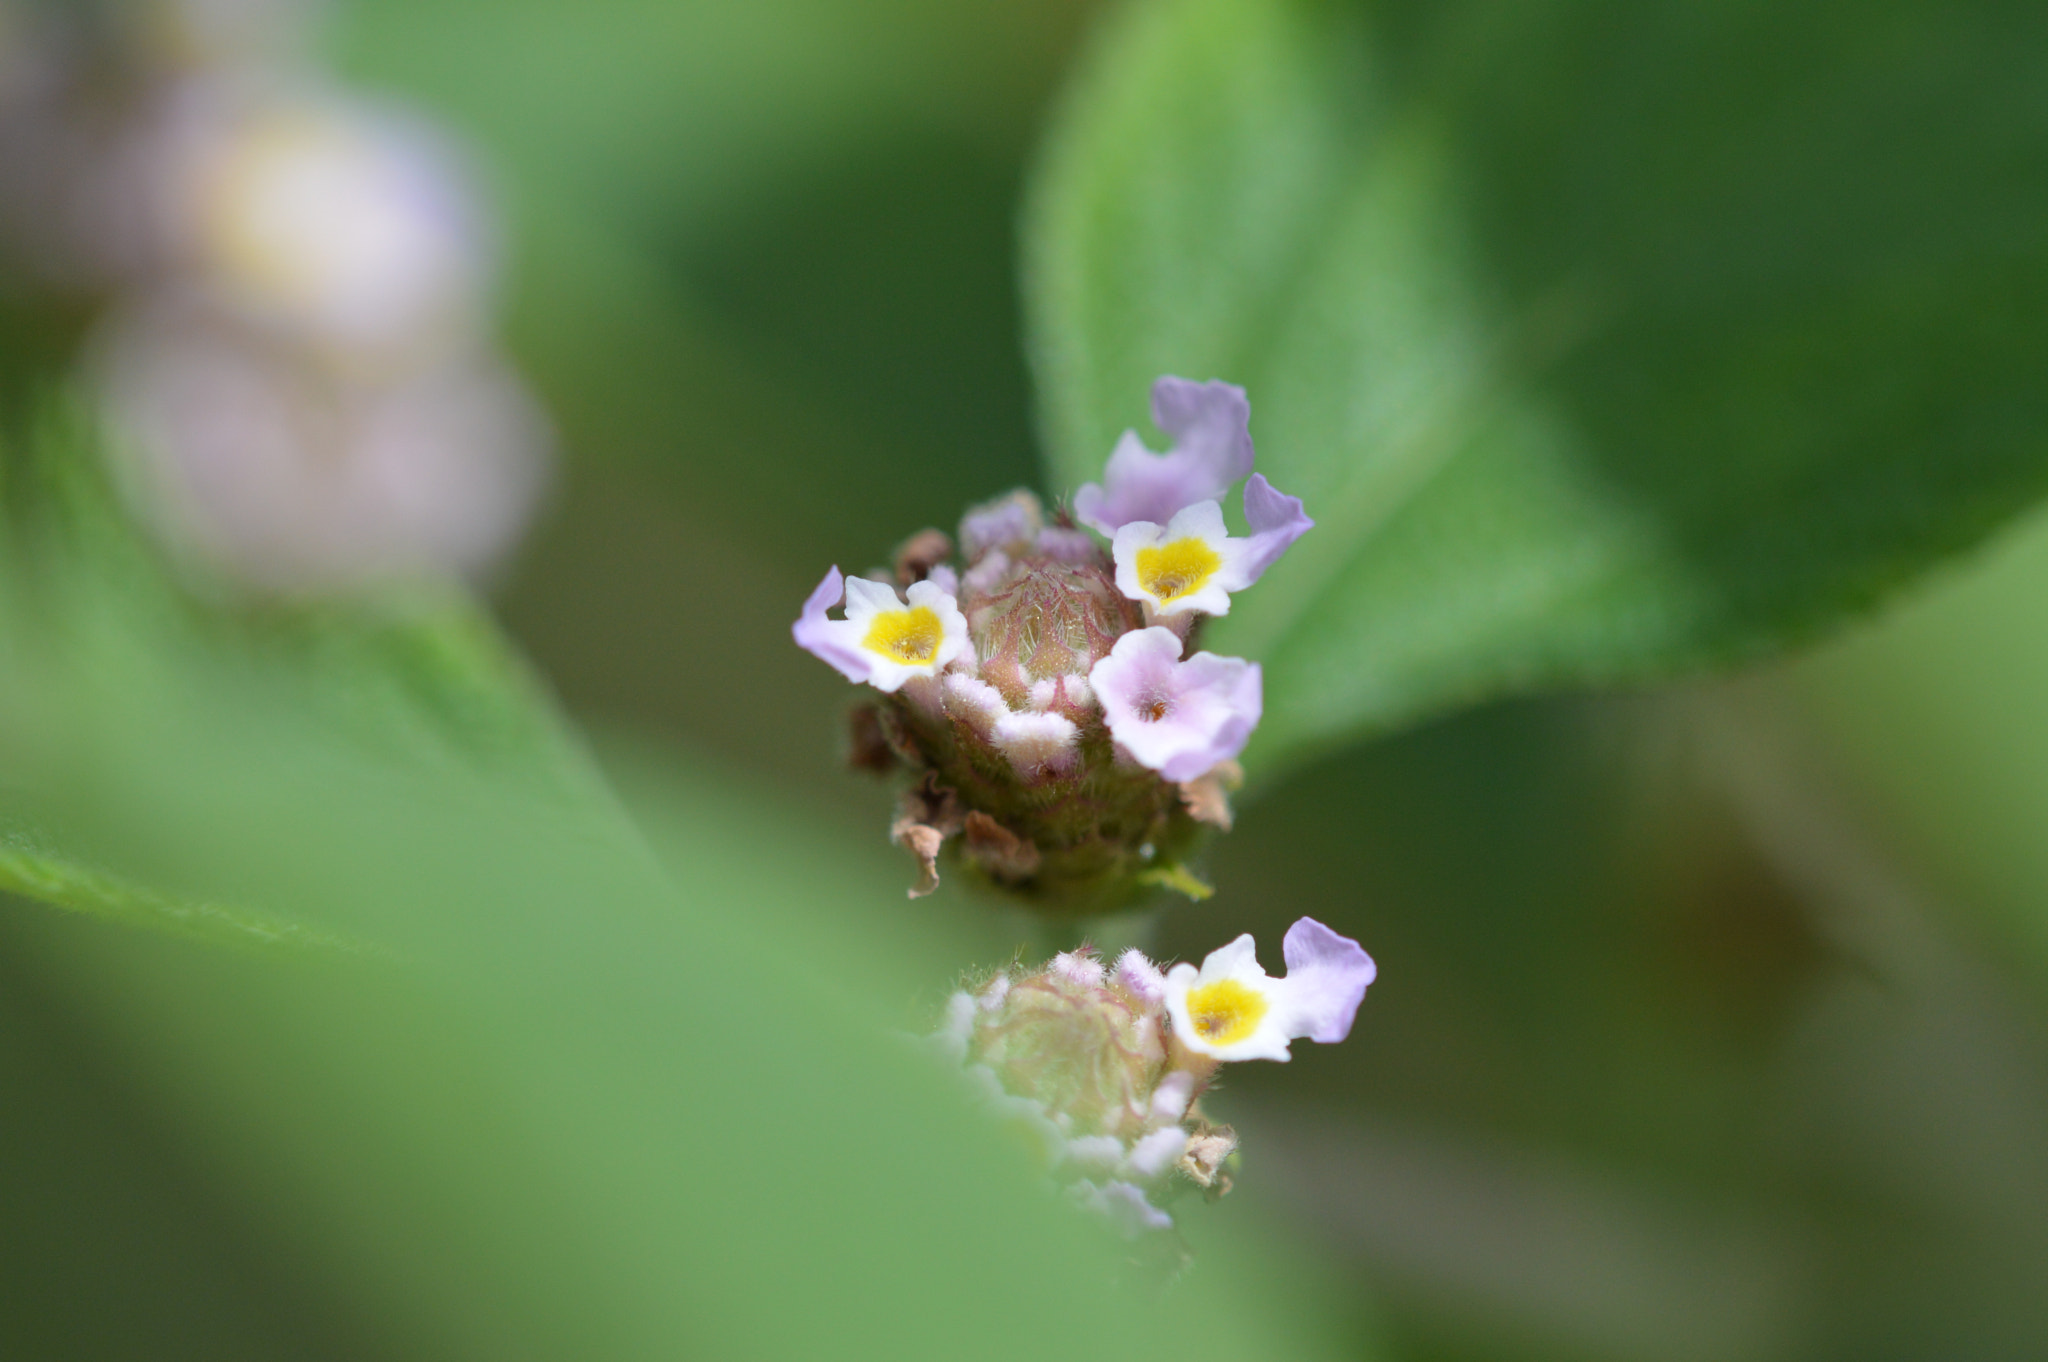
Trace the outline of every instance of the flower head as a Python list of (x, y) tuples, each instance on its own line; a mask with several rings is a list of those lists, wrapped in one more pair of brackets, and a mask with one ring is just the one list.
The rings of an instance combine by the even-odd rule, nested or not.
[(1262, 714), (1262, 676), (1258, 664), (1203, 652), (1181, 661), (1182, 640), (1172, 630), (1157, 626), (1128, 633), (1118, 640), (1109, 656), (1096, 663), (1089, 678), (1113, 737), (1139, 763), (1171, 781), (1191, 781), (1241, 752)]
[(1166, 1005), (1178, 1041), (1189, 1050), (1223, 1060), (1290, 1059), (1289, 1041), (1300, 1037), (1331, 1044), (1348, 1036), (1355, 1013), (1376, 973), (1376, 965), (1358, 943), (1305, 916), (1290, 928), (1282, 944), (1288, 975), (1271, 979), (1257, 963), (1254, 939), (1247, 933), (1207, 956), (1199, 970), (1185, 963), (1175, 965), (1166, 975)]
[[(954, 535), (927, 528), (904, 540), (893, 558), (894, 583), (909, 589), (907, 606), (887, 585), (827, 574), (794, 627), (797, 642), (849, 678), (880, 690), (854, 718), (853, 762), (863, 769), (906, 773), (891, 837), (918, 857), (917, 896), (937, 887), (940, 853), (1045, 912), (1112, 912), (1164, 886), (1198, 896), (1209, 891), (1186, 862), (1211, 827), (1228, 829), (1233, 762), (1262, 715), (1262, 674), (1254, 663), (1197, 652), (1203, 617), (1227, 613), (1232, 593), (1251, 585), (1311, 524), (1301, 505), (1253, 473), (1248, 401), (1239, 387), (1164, 377), (1152, 389), (1154, 416), (1174, 444), (1157, 455), (1128, 433), (1109, 461), (1103, 485), (1081, 488), (1071, 514), (1020, 490), (969, 508)], [(1227, 532), (1219, 499), (1242, 479), (1248, 535)], [(827, 615), (844, 594), (846, 619)]]
[(1185, 507), (1218, 497), (1253, 468), (1254, 450), (1249, 430), (1250, 407), (1243, 388), (1217, 381), (1200, 383), (1168, 375), (1156, 381), (1151, 395), (1155, 424), (1175, 441), (1166, 454), (1152, 453), (1133, 430), (1124, 432), (1105, 467), (1104, 485), (1088, 484), (1077, 490), (1072, 501), (1077, 519), (1111, 537), (1121, 526), (1134, 521), (1164, 523)]
[[(835, 566), (811, 595), (792, 631), (797, 643), (841, 672), (851, 682), (868, 684), (885, 693), (895, 692), (912, 678), (936, 676), (967, 648), (967, 624), (952, 595), (930, 580), (911, 584), (906, 603), (891, 586), (861, 578), (844, 578)], [(844, 619), (831, 620), (826, 612), (844, 596)]]

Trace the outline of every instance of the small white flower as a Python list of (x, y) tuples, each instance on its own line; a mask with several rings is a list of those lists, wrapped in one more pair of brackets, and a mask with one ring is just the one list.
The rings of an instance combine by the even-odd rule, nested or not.
[(1262, 674), (1256, 664), (1203, 652), (1181, 661), (1182, 641), (1172, 630), (1157, 626), (1124, 634), (1091, 671), (1090, 680), (1112, 735), (1137, 762), (1174, 781), (1193, 780), (1241, 752), (1262, 714)]
[[(843, 578), (836, 567), (831, 569), (807, 602), (792, 631), (797, 643), (856, 683), (865, 682), (884, 692), (895, 692), (912, 678), (936, 676), (967, 647), (967, 624), (953, 596), (928, 580), (911, 584), (907, 603), (888, 585), (859, 578)], [(844, 594), (845, 619), (831, 620), (827, 612)]]
[(1280, 494), (1260, 475), (1254, 475), (1244, 490), (1244, 508), (1253, 533), (1244, 539), (1228, 535), (1218, 501), (1202, 501), (1177, 512), (1164, 526), (1143, 520), (1126, 523), (1116, 531), (1112, 546), (1118, 588), (1126, 597), (1143, 602), (1156, 617), (1168, 617), (1190, 612), (1224, 616), (1230, 609), (1230, 594), (1250, 587), (1313, 523), (1302, 511), (1301, 500)]
[(1254, 940), (1248, 933), (1207, 956), (1200, 969), (1183, 962), (1167, 973), (1167, 1009), (1177, 1037), (1187, 1049), (1223, 1060), (1290, 1059), (1289, 1042), (1297, 1037), (1328, 1043), (1344, 1040), (1377, 966), (1359, 944), (1304, 916), (1289, 929), (1282, 946), (1289, 973), (1281, 979), (1269, 978), (1257, 962)]

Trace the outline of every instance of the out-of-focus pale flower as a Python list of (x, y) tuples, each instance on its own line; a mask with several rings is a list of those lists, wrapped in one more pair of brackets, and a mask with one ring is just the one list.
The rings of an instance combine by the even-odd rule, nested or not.
[(140, 59), (164, 66), (182, 69), (278, 64), (302, 58), (309, 48), (313, 21), (325, 6), (315, 0), (125, 0), (129, 11), (129, 43)]
[(1182, 640), (1172, 630), (1157, 626), (1124, 635), (1090, 673), (1090, 684), (1099, 699), (1112, 737), (1140, 764), (1173, 781), (1192, 781), (1240, 753), (1262, 715), (1262, 677), (1258, 664), (1203, 652), (1181, 661)]
[(1087, 484), (1077, 490), (1072, 501), (1077, 519), (1104, 534), (1113, 536), (1120, 527), (1133, 521), (1166, 522), (1185, 507), (1218, 497), (1253, 468), (1254, 449), (1249, 430), (1250, 407), (1243, 389), (1217, 380), (1205, 383), (1169, 376), (1158, 379), (1151, 393), (1155, 424), (1175, 441), (1166, 454), (1152, 453), (1134, 431), (1125, 431), (1107, 462), (1103, 485)]
[(1288, 974), (1280, 979), (1269, 978), (1257, 962), (1254, 939), (1247, 933), (1208, 955), (1200, 968), (1178, 963), (1166, 975), (1166, 1004), (1177, 1040), (1189, 1050), (1221, 1060), (1289, 1060), (1289, 1041), (1300, 1037), (1331, 1044), (1347, 1037), (1357, 1009), (1376, 974), (1376, 965), (1358, 943), (1307, 917), (1292, 925), (1282, 943)]
[[(951, 594), (929, 580), (911, 584), (905, 602), (891, 586), (857, 577), (845, 578), (834, 566), (813, 593), (792, 630), (798, 644), (841, 672), (851, 682), (868, 684), (885, 693), (894, 693), (912, 678), (936, 676), (967, 648), (967, 624)], [(832, 620), (826, 613), (844, 597), (844, 619)]]
[(450, 144), (422, 123), (392, 110), (314, 90), (212, 81), (186, 87), (172, 100), (157, 141), (156, 200), (169, 247), (190, 283), (216, 291), (223, 303), (291, 339), (343, 348), (357, 362), (387, 355), (403, 363), (423, 349), (471, 346), (482, 325), (492, 250), (466, 169)]
[(1305, 917), (1287, 933), (1284, 949), (1290, 973), (1275, 981), (1259, 969), (1250, 935), (1212, 953), (1200, 969), (1181, 963), (1164, 974), (1137, 949), (1126, 950), (1108, 970), (1085, 945), (1034, 970), (1000, 972), (972, 993), (962, 990), (950, 998), (932, 1046), (969, 1074), (992, 1113), (1031, 1132), (1048, 1171), (1068, 1184), (1069, 1194), (1135, 1239), (1172, 1227), (1165, 1205), (1190, 1188), (1218, 1197), (1231, 1187), (1225, 1166), (1238, 1146), (1233, 1129), (1210, 1122), (1199, 1103), (1224, 1061), (1258, 1058), (1287, 1060), (1289, 1039), (1342, 1040), (1373, 977), (1373, 963), (1358, 944)]
[(487, 355), (468, 354), (394, 376), (369, 380), (329, 367), (191, 297), (165, 296), (114, 317), (103, 336), (99, 363), (108, 414), (122, 452), (121, 479), (139, 512), (171, 541), (235, 580), (265, 592), (316, 593), (423, 575), (478, 574), (495, 562), (522, 528), (546, 479), (547, 423), (514, 377)]

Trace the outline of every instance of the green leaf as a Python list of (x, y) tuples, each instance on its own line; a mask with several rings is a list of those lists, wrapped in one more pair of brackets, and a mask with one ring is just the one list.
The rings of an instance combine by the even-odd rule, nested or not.
[(1640, 680), (1753, 657), (1814, 635), (1986, 533), (2047, 487), (2048, 123), (2031, 92), (2048, 45), (2036, 20), (1989, 5), (1388, 4), (1362, 15), (1306, 0), (1152, 0), (1124, 9), (1103, 32), (1044, 153), (1026, 230), (1027, 303), (1055, 491), (1095, 477), (1119, 430), (1144, 426), (1146, 391), (1159, 373), (1228, 378), (1249, 389), (1262, 469), (1320, 523), (1208, 636), (1207, 646), (1265, 662), (1268, 712), (1253, 755), (1267, 767), (1424, 714), (1519, 690)]
[[(379, 598), (291, 606), (206, 598), (220, 583), (179, 584), (177, 574), (121, 511), (105, 473), (99, 433), (77, 403), (57, 401), (40, 408), (30, 434), (10, 451), (0, 521), (0, 635), (8, 639), (14, 703), (50, 713), (93, 699), (116, 710), (144, 696), (167, 708), (234, 697), (253, 705), (287, 705), (348, 741), (404, 765), (479, 773), (625, 823), (604, 781), (536, 678), (472, 598), (454, 585), (416, 587)], [(19, 777), (0, 785), (0, 891), (62, 908), (225, 945), (381, 955), (384, 948), (295, 919), (272, 905), (159, 882), (132, 872), (115, 852), (82, 843), (34, 816)]]
[(51, 845), (47, 837), (20, 826), (0, 824), (0, 892), (153, 930), (221, 944), (262, 949), (278, 948), (340, 953), (374, 953), (361, 944), (296, 923), (228, 904), (160, 893), (83, 862)]

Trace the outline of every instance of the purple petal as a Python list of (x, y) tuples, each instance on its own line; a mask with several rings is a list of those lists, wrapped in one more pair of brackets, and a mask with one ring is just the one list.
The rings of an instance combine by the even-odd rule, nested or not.
[(1151, 394), (1155, 424), (1174, 439), (1174, 451), (1186, 454), (1213, 473), (1217, 490), (1191, 500), (1205, 500), (1217, 495), (1253, 470), (1255, 452), (1249, 429), (1250, 408), (1243, 388), (1216, 380), (1203, 383), (1166, 375), (1156, 381)]
[(1302, 535), (1316, 523), (1304, 513), (1302, 500), (1278, 492), (1262, 474), (1254, 474), (1246, 484), (1243, 494), (1243, 507), (1250, 530), (1249, 548), (1241, 562), (1241, 570), (1249, 582), (1254, 582)]
[(1306, 916), (1291, 926), (1283, 941), (1290, 1006), (1295, 1013), (1289, 1031), (1323, 1044), (1345, 1040), (1367, 989), (1376, 976), (1376, 964), (1357, 942)]
[(1257, 665), (1201, 652), (1183, 663), (1177, 659), (1183, 643), (1170, 629), (1155, 627), (1128, 633), (1091, 670), (1090, 679), (1113, 737), (1140, 763), (1172, 781), (1192, 780), (1241, 752), (1262, 713), (1262, 679)]
[(1155, 454), (1132, 432), (1124, 432), (1105, 467), (1104, 485), (1086, 484), (1076, 492), (1072, 503), (1077, 518), (1107, 536), (1134, 520), (1163, 524), (1187, 506), (1221, 497), (1232, 484), (1251, 470), (1254, 454), (1249, 429), (1249, 405), (1242, 388), (1218, 381), (1203, 383), (1167, 376), (1155, 383), (1153, 394), (1154, 421), (1175, 441), (1166, 454)]
[(868, 681), (871, 670), (867, 661), (858, 651), (839, 641), (826, 612), (840, 603), (846, 589), (842, 572), (834, 565), (806, 601), (799, 619), (793, 626), (792, 633), (797, 644), (833, 667), (850, 681), (860, 683)]

